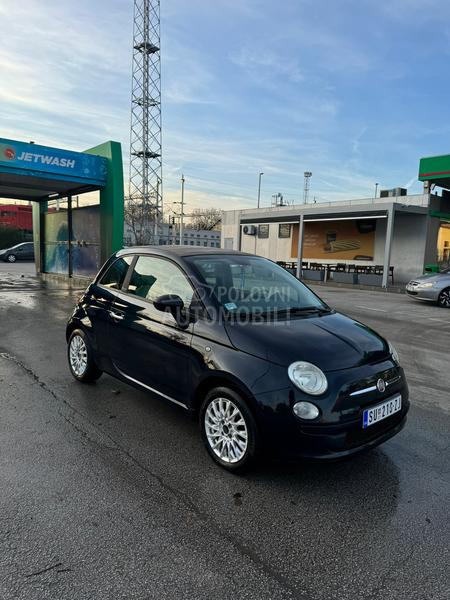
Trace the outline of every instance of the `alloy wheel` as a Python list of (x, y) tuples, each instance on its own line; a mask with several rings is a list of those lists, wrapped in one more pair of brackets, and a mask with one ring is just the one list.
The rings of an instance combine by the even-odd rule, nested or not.
[(17, 260), (16, 259), (15, 255), (12, 254), (7, 257), (8, 262), (13, 263)]
[(214, 398), (210, 403), (205, 413), (204, 419), (205, 431), (207, 440), (213, 452), (223, 461), (227, 463), (232, 464), (239, 462), (244, 456), (247, 450), (248, 444), (248, 432), (246, 423), (243, 415), (237, 406), (230, 400), (226, 398)]
[(74, 373), (77, 377), (82, 377), (86, 371), (88, 363), (88, 359), (87, 348), (85, 342), (81, 336), (75, 335), (71, 340), (70, 344), (69, 353), (70, 364), (72, 369)]
[(440, 306), (450, 308), (450, 287), (449, 289), (443, 290), (440, 295), (439, 297), (439, 301), (438, 301)]

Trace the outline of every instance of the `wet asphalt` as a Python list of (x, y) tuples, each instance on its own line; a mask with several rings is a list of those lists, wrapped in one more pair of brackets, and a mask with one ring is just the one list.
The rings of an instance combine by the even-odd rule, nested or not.
[(409, 380), (412, 405), (407, 426), (399, 435), (371, 453), (339, 463), (325, 464), (268, 462), (241, 478), (215, 467), (201, 445), (197, 425), (179, 410), (107, 376), (88, 386), (73, 381), (66, 366), (65, 322), (80, 292), (39, 282), (28, 265), (0, 266), (0, 600), (177, 599), (284, 599), (447, 600), (450, 596), (449, 578), (450, 436), (450, 370), (449, 365), (450, 311), (412, 301), (403, 295), (345, 289), (315, 288), (332, 306), (376, 328), (396, 345)]

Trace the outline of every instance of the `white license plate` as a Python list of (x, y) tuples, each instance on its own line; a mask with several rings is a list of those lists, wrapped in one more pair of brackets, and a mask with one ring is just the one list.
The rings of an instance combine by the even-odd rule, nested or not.
[(363, 428), (369, 427), (392, 415), (401, 410), (402, 400), (401, 395), (397, 395), (382, 403), (363, 411)]

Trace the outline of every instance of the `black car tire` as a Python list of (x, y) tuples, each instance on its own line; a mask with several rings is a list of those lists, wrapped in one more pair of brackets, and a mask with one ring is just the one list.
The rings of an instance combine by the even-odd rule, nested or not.
[[(91, 383), (97, 380), (102, 375), (102, 371), (97, 366), (93, 358), (93, 352), (88, 337), (85, 332), (80, 329), (75, 329), (70, 336), (67, 349), (69, 366), (72, 376), (77, 380), (84, 383)], [(77, 368), (77, 364), (70, 352), (78, 352), (80, 358), (83, 357), (82, 362), (86, 364), (80, 364), (80, 368)]]
[(10, 263), (12, 263), (16, 262), (17, 259), (15, 255), (13, 254), (9, 254), (6, 258), (5, 260)]
[(450, 287), (441, 291), (441, 292), (438, 299), (438, 305), (441, 307), (446, 308), (450, 308)]
[[(209, 391), (200, 409), (200, 424), (202, 439), (209, 454), (216, 463), (230, 472), (241, 473), (249, 469), (255, 462), (259, 454), (260, 438), (255, 420), (247, 404), (239, 394), (227, 387), (218, 387)], [(221, 400), (225, 406), (229, 406), (232, 412), (237, 411), (230, 423), (234, 428), (226, 433), (234, 438), (229, 444), (237, 448), (239, 452), (243, 451), (242, 457), (232, 456), (234, 449), (228, 454), (229, 460), (220, 457), (213, 448), (211, 438), (212, 431), (211, 426), (211, 412)], [(243, 436), (244, 430), (247, 437), (245, 450), (236, 443), (243, 444)], [(239, 425), (242, 419), (245, 424), (245, 431), (243, 425)], [(223, 427), (218, 424), (213, 427)]]

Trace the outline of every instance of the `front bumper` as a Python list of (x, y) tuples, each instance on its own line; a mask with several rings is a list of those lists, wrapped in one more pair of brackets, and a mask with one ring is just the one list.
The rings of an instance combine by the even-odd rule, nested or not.
[(418, 287), (412, 287), (410, 288), (406, 287), (406, 294), (411, 297), (420, 300), (424, 300), (433, 302), (437, 302), (439, 296), (440, 290), (436, 288), (427, 288), (421, 289)]
[(360, 420), (351, 425), (347, 424), (343, 426), (319, 427), (305, 426), (300, 429), (298, 437), (293, 443), (284, 445), (281, 450), (280, 456), (328, 460), (333, 460), (350, 456), (366, 451), (383, 443), (401, 431), (406, 424), (408, 408), (367, 429), (363, 429)]
[[(306, 458), (331, 460), (353, 455), (377, 446), (397, 434), (404, 427), (409, 406), (409, 393), (403, 370), (388, 361), (380, 365), (369, 365), (329, 375), (330, 395), (322, 399), (314, 399), (301, 394), (296, 388), (292, 387), (259, 396), (257, 400), (261, 411), (260, 425), (264, 446), (269, 455), (285, 458)], [(385, 401), (398, 394), (402, 396), (402, 407), (399, 412), (367, 428), (363, 428), (363, 411)], [(317, 420), (309, 422), (297, 418), (292, 411), (293, 405), (300, 400), (307, 400), (317, 405), (321, 411), (321, 415)], [(371, 385), (381, 376), (392, 382), (382, 394)]]

